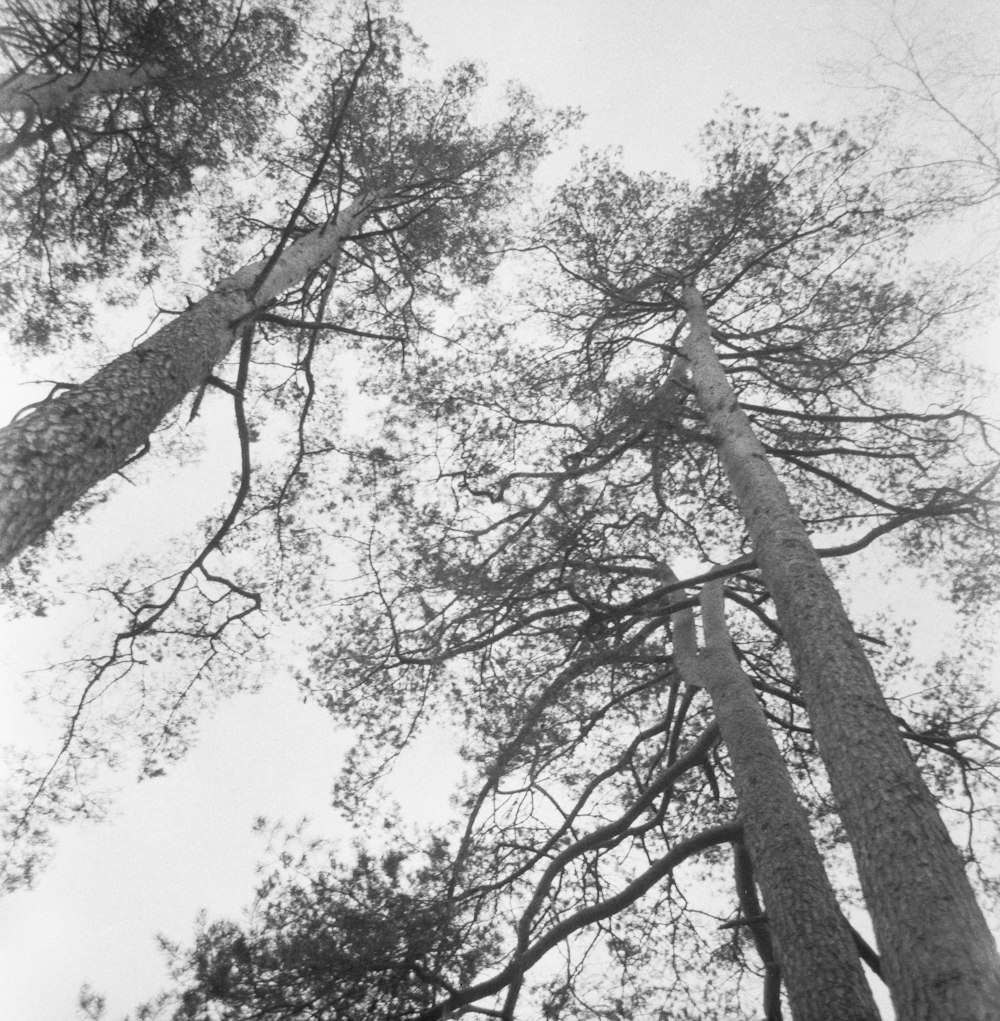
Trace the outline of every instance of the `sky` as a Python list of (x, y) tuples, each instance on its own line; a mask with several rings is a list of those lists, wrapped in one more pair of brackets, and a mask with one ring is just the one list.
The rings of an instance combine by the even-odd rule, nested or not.
[[(73, 1018), (78, 990), (85, 982), (108, 996), (109, 1018), (118, 1019), (165, 984), (166, 975), (154, 936), (189, 939), (197, 912), (235, 916), (251, 899), (256, 866), (268, 853), (263, 839), (252, 832), (254, 818), (312, 818), (318, 831), (349, 836), (328, 807), (331, 782), (349, 740), (320, 709), (303, 703), (289, 680), (267, 677), (261, 693), (236, 696), (205, 722), (196, 748), (164, 777), (136, 785), (125, 779), (107, 822), (59, 831), (55, 858), (33, 889), (0, 899), (0, 1017), (29, 1021)], [(664, 0), (402, 0), (403, 14), (428, 45), (428, 57), (437, 70), (463, 58), (483, 61), (492, 81), (520, 80), (548, 105), (574, 105), (588, 114), (579, 132), (545, 171), (555, 180), (572, 164), (577, 148), (621, 146), (630, 168), (688, 173), (699, 128), (731, 93), (741, 102), (802, 119), (835, 120), (864, 108), (871, 93), (842, 84), (848, 74), (837, 62), (861, 65), (882, 23), (885, 5), (817, 0), (704, 0), (697, 4)], [(158, 528), (165, 508), (196, 521), (198, 506), (177, 508), (178, 480), (171, 478), (138, 492), (120, 490), (95, 517), (98, 552), (110, 556)], [(20, 623), (0, 636), (7, 643), (0, 655), (5, 738), (20, 737), (31, 724), (16, 709), (20, 672), (33, 669), (65, 621)], [(422, 750), (415, 752), (400, 772), (428, 793), (419, 810), (426, 820), (445, 816), (453, 762)], [(1000, 26), (993, 3), (922, 4), (921, 23), (987, 35)], [(969, 345), (983, 358), (997, 349), (998, 331), (991, 327)], [(1, 411), (9, 417), (25, 401), (23, 389), (0, 390)], [(212, 479), (192, 474), (185, 483), (200, 494)], [(87, 627), (86, 609), (70, 625)], [(118, 348), (124, 350), (133, 338), (124, 331)]]

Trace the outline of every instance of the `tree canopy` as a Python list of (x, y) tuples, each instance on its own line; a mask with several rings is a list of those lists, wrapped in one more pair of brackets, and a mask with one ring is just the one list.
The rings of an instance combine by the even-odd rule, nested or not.
[[(85, 325), (83, 302), (77, 318), (59, 312), (68, 292), (85, 280), (97, 280), (124, 265), (151, 278), (173, 233), (166, 225), (190, 208), (192, 188), (254, 153), (272, 136), (282, 84), (292, 82), (301, 59), (299, 5), (222, 3), (192, 4), (177, 0), (56, 0), (40, 4), (18, 0), (9, 5), (0, 36), (0, 118), (5, 129), (0, 148), (6, 183), (1, 203), (5, 227), (0, 307), (16, 341), (45, 346), (62, 331)], [(30, 303), (22, 298), (27, 287), (33, 291)]]
[[(362, 831), (351, 855), (322, 845), (283, 851), (244, 922), (204, 921), (191, 946), (169, 945), (176, 987), (138, 1014), (180, 1020), (374, 1016), (410, 1021), (473, 1012), (498, 1017), (719, 1018), (752, 1013), (823, 1017), (788, 935), (813, 916), (774, 863), (792, 819), (833, 928), (860, 990), (843, 1017), (875, 1018), (859, 959), (907, 1016), (983, 1017), (1000, 974), (975, 897), (996, 903), (997, 699), (976, 671), (998, 585), (996, 428), (975, 405), (984, 382), (954, 351), (983, 294), (968, 271), (910, 268), (911, 237), (944, 208), (936, 197), (916, 205), (870, 137), (728, 105), (704, 130), (698, 178), (628, 172), (613, 154), (586, 153), (569, 179), (531, 213), (519, 200), (537, 164), (576, 115), (542, 111), (518, 88), (492, 121), (475, 112), (483, 75), (463, 64), (435, 83), (413, 74), (420, 46), (399, 20), (365, 8), (306, 23), (304, 11), (229, 9), (225, 41), (198, 34), (184, 5), (164, 5), (178, 53), (218, 73), (202, 52), (238, 55), (256, 30), (280, 39), (247, 73), (304, 46), (303, 86), (276, 134), (226, 142), (231, 95), (189, 110), (212, 124), (195, 165), (221, 178), (205, 211), (204, 296), (87, 381), (64, 384), (0, 432), (0, 532), (13, 556), (53, 525), (66, 544), (102, 485), (166, 436), (165, 450), (139, 462), (157, 472), (184, 448), (168, 438), (182, 408), (192, 420), (217, 391), (230, 401), (241, 456), (228, 501), (183, 548), (141, 557), (92, 585), (107, 601), (100, 644), (82, 652), (52, 685), (66, 708), (55, 754), (23, 762), (7, 796), (7, 885), (30, 881), (47, 852), (49, 823), (90, 813), (94, 775), (137, 745), (148, 777), (182, 754), (207, 706), (254, 680), (249, 663), (284, 654), (303, 691), (358, 737), (335, 789), (336, 804)], [(6, 90), (18, 181), (31, 182), (33, 152), (72, 167), (82, 117), (145, 98), (150, 119), (170, 88), (172, 49), (134, 42), (160, 8), (94, 5), (23, 18)], [(842, 591), (861, 570), (915, 570), (957, 609), (970, 640), (934, 665), (918, 664), (905, 624), (847, 618), (815, 555)], [(450, 828), (415, 832), (381, 809), (379, 779), (405, 747), (426, 732), (457, 733), (464, 772)], [(163, 192), (106, 200), (107, 221), (82, 222), (89, 169), (24, 229), (20, 266), (33, 264), (32, 234), (112, 259), (109, 239), (199, 191), (163, 162)], [(144, 79), (123, 91), (45, 105), (54, 80), (123, 69)], [(8, 576), (7, 591), (31, 607), (39, 565), (31, 551)], [(746, 495), (737, 476), (767, 472), (781, 512)], [(243, 194), (223, 181), (234, 158), (255, 169), (261, 187)], [(72, 67), (51, 39), (65, 35), (89, 64)], [(964, 935), (982, 958), (944, 959)], [(817, 571), (782, 570), (805, 550)], [(860, 935), (868, 909), (879, 947)], [(872, 844), (879, 814), (894, 823)], [(91, 37), (85, 11), (104, 18)]]

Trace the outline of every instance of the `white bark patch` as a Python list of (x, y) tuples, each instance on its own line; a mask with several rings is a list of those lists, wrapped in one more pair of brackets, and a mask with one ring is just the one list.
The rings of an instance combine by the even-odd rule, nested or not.
[[(305, 279), (307, 275), (327, 263), (336, 260), (345, 241), (355, 234), (364, 222), (375, 200), (375, 196), (362, 195), (341, 212), (334, 221), (315, 229), (289, 245), (276, 261), (252, 297), (255, 308), (264, 307), (277, 297)], [(249, 290), (268, 260), (260, 260), (242, 268), (219, 283), (217, 291)]]

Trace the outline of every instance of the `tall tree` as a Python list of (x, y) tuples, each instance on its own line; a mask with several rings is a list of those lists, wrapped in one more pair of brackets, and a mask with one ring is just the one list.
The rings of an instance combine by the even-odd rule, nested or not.
[(457, 213), (485, 217), (545, 146), (541, 132), (530, 127), (530, 110), (522, 103), (505, 122), (490, 130), (471, 128), (464, 112), (479, 81), (469, 69), (460, 70), (435, 93), (398, 84), (382, 29), (369, 22), (366, 37), (347, 47), (303, 125), (313, 152), (294, 157), (312, 168), (311, 177), (267, 256), (223, 278), (205, 298), (91, 378), (34, 407), (0, 433), (0, 474), (4, 493), (0, 510), (0, 562), (5, 563), (44, 533), (54, 520), (94, 485), (119, 470), (143, 447), (166, 413), (208, 381), (214, 369), (243, 334), (248, 353), (253, 325), (281, 296), (298, 288), (317, 292), (332, 284), (345, 242), (362, 236), (362, 227), (372, 221), (368, 236), (382, 236), (391, 244), (398, 233), (421, 238), (412, 252), (399, 243), (396, 253), (412, 268), (428, 257), (418, 249), (435, 246), (457, 266), (448, 238), (461, 233)]
[[(733, 327), (733, 291), (753, 287), (758, 306), (787, 307), (795, 275), (816, 270), (832, 249), (801, 243), (811, 235), (855, 233), (841, 218), (864, 216), (865, 193), (850, 194), (849, 177), (835, 178), (842, 194), (822, 205), (809, 184), (815, 205), (800, 207), (789, 221), (796, 182), (794, 172), (775, 180), (776, 161), (743, 163), (737, 150), (729, 150), (734, 186), (726, 197), (745, 205), (749, 230), (739, 242), (739, 263), (728, 268), (724, 259), (696, 257), (681, 272), (666, 270), (683, 288), (681, 303), (689, 328), (681, 349), (690, 367), (691, 385), (749, 535), (753, 555), (775, 605), (782, 634), (789, 646), (817, 740), (854, 853), (886, 965), (886, 972), (900, 1015), (911, 1017), (989, 1017), (1000, 995), (1000, 960), (961, 863), (886, 705), (857, 636), (780, 481), (774, 473), (714, 349), (713, 338), (731, 351)], [(711, 278), (712, 322), (699, 292), (690, 284), (695, 272)], [(815, 333), (805, 332), (814, 358), (822, 350)], [(827, 361), (824, 374), (829, 387), (838, 367)], [(902, 876), (920, 876), (903, 890)], [(881, 217), (877, 208), (866, 215), (876, 224)]]
[[(261, 430), (247, 410), (247, 394), (259, 394), (275, 415), (273, 444), (286, 454), (273, 489), (267, 472), (260, 473), (258, 492), (275, 498), (280, 512), (284, 492), (302, 484), (309, 417), (326, 414), (316, 388), (336, 389), (340, 367), (332, 363), (325, 380), (319, 365), (338, 351), (327, 338), (343, 338), (342, 354), (363, 343), (374, 344), (380, 358), (403, 350), (426, 307), (451, 299), (460, 281), (479, 281), (489, 274), (505, 235), (506, 207), (567, 118), (540, 113), (525, 93), (512, 89), (501, 120), (484, 124), (471, 113), (484, 80), (475, 66), (459, 65), (439, 85), (407, 76), (417, 48), (405, 25), (371, 16), (358, 23), (336, 24), (316, 41), (325, 55), (297, 118), (297, 134), (267, 159), (262, 172), (273, 182), (276, 225), (238, 201), (219, 210), (222, 232), (211, 253), (222, 282), (170, 322), (81, 384), (70, 385), (33, 407), (0, 433), (3, 490), (0, 532), (7, 558), (41, 535), (56, 515), (143, 450), (163, 416), (191, 395), (193, 416), (209, 386), (230, 397), (242, 455), (231, 504), (184, 568), (167, 579), (162, 600), (145, 587), (119, 590), (115, 598), (135, 614), (113, 640), (111, 652), (80, 675), (56, 761), (73, 773), (96, 684), (105, 689), (144, 659), (138, 648), (162, 632), (203, 644), (209, 662), (227, 645), (221, 634), (261, 606), (255, 586), (213, 568), (229, 533), (261, 510), (248, 504), (253, 467), (251, 449)], [(7, 832), (11, 848), (34, 829), (27, 817), (64, 794), (49, 764), (25, 775)], [(206, 614), (196, 625), (167, 619), (168, 610), (188, 614), (191, 589), (203, 595)], [(35, 856), (14, 850), (13, 882), (22, 881)], [(231, 383), (215, 373), (234, 345), (239, 350)], [(186, 680), (165, 718), (193, 700)], [(97, 746), (111, 749), (99, 738), (84, 756), (90, 762)]]
[[(893, 208), (864, 182), (864, 150), (845, 136), (807, 129), (762, 130), (751, 115), (709, 128), (709, 180), (696, 190), (662, 178), (631, 178), (597, 159), (563, 192), (554, 210), (548, 246), (566, 276), (537, 288), (529, 300), (546, 310), (557, 339), (534, 356), (486, 320), (470, 342), (415, 369), (409, 419), (394, 389), (389, 443), (355, 458), (357, 478), (373, 492), (362, 567), (371, 582), (369, 606), (351, 595), (339, 638), (318, 653), (314, 688), (378, 742), (403, 741), (412, 723), (399, 714), (409, 703), (417, 717), (450, 702), (464, 720), (481, 720), (479, 762), (486, 805), (506, 776), (534, 792), (535, 772), (565, 756), (627, 700), (621, 685), (648, 698), (658, 679), (653, 637), (678, 607), (663, 604), (677, 586), (654, 583), (663, 560), (691, 544), (740, 581), (733, 593), (771, 634), (756, 636), (747, 655), (761, 691), (795, 709), (809, 708), (820, 752), (829, 760), (855, 755), (853, 739), (840, 744), (810, 700), (819, 669), (794, 648), (812, 642), (777, 590), (805, 599), (808, 589), (768, 575), (757, 532), (783, 519), (758, 513), (746, 537), (738, 495), (715, 459), (729, 456), (717, 420), (739, 405), (769, 437), (750, 465), (777, 457), (791, 496), (814, 531), (832, 531), (825, 555), (848, 555), (893, 532), (904, 556), (947, 561), (955, 598), (971, 609), (997, 581), (990, 572), (996, 467), (988, 427), (963, 405), (964, 370), (948, 353), (949, 322), (967, 303), (954, 284), (919, 280), (912, 291), (883, 272), (899, 260), (905, 241)], [(924, 816), (937, 889), (901, 889), (913, 844), (857, 851), (866, 894), (874, 903), (892, 885), (899, 900), (879, 921), (879, 938), (896, 963), (885, 970), (902, 1011), (988, 1017), (995, 972), (992, 943), (960, 864), (903, 743), (934, 751), (934, 711), (889, 713), (865, 665), (866, 703), (849, 711), (873, 713)], [(669, 288), (649, 293), (665, 254), (708, 281), (706, 302), (727, 375), (739, 381), (739, 396), (705, 397), (694, 350), (679, 347), (685, 321), (699, 322), (690, 287), (683, 306)], [(932, 908), (942, 890), (959, 889), (966, 944), (915, 969), (922, 928), (939, 926)], [(884, 817), (857, 819), (886, 793), (844, 783), (849, 762), (828, 767), (854, 844), (892, 833)], [(910, 411), (900, 397), (917, 384), (950, 393), (941, 412)], [(773, 641), (788, 641), (801, 676), (797, 688)], [(484, 334), (503, 338), (504, 354), (476, 357)], [(937, 745), (964, 779), (972, 759)], [(969, 738), (978, 744), (991, 709), (982, 705)], [(472, 672), (468, 690), (457, 680), (459, 660)], [(764, 609), (772, 596), (779, 610), (777, 623)], [(690, 387), (699, 392), (701, 411), (689, 406)], [(408, 444), (429, 447), (424, 462)], [(540, 846), (525, 834), (512, 843)]]
[[(710, 692), (722, 740), (728, 750), (746, 844), (763, 896), (767, 915), (766, 932), (773, 933), (777, 948), (758, 947), (763, 962), (776, 957), (788, 994), (792, 1016), (798, 1021), (829, 1018), (879, 1018), (879, 1013), (864, 976), (851, 931), (840, 909), (787, 770), (750, 680), (740, 667), (726, 626), (722, 582), (716, 580), (703, 588), (701, 597), (704, 649), (698, 651), (692, 610), (680, 610), (673, 631), (674, 656), (683, 679)], [(781, 1016), (778, 980), (764, 987), (765, 1018), (774, 1021)], [(753, 929), (765, 927), (749, 913), (745, 921), (760, 942), (765, 938)]]
[(871, 912), (896, 1010), (901, 1016), (916, 1018), (989, 1018), (1000, 999), (1000, 958), (961, 861), (882, 694), (861, 643), (798, 515), (794, 510), (728, 380), (712, 346), (712, 330), (700, 292), (685, 279), (682, 300), (690, 328), (682, 348), (691, 368), (692, 385), (731, 487), (745, 519), (755, 559), (776, 608), (779, 623), (790, 650), (837, 805), (853, 847), (867, 907)]

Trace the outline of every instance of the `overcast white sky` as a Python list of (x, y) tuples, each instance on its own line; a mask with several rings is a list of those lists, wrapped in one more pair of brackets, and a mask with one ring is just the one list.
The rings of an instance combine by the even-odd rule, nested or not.
[[(109, 996), (110, 1017), (118, 1019), (165, 983), (164, 967), (152, 938), (158, 931), (178, 940), (188, 939), (196, 913), (235, 914), (249, 902), (264, 843), (250, 832), (254, 817), (315, 818), (318, 829), (335, 826), (327, 806), (330, 785), (346, 743), (319, 708), (301, 703), (289, 681), (229, 702), (204, 726), (198, 747), (164, 778), (124, 789), (108, 823), (61, 831), (54, 861), (32, 890), (0, 899), (0, 1017), (28, 1021), (73, 1018), (77, 993), (85, 981)], [(519, 79), (550, 105), (577, 105), (589, 114), (571, 148), (621, 145), (632, 168), (686, 172), (698, 130), (730, 93), (745, 103), (808, 120), (838, 118), (865, 100), (863, 95), (832, 84), (825, 65), (844, 57), (860, 60), (881, 19), (879, 5), (830, 0), (702, 0), (698, 4), (657, 0), (403, 0), (403, 12), (427, 43), (435, 67), (471, 57), (486, 63), (492, 80)], [(931, 2), (923, 20), (986, 36), (1000, 27), (994, 3)], [(150, 499), (119, 492), (103, 517), (110, 542), (123, 532), (148, 533)], [(53, 640), (44, 623), (19, 625), (2, 657), (0, 669), (12, 675), (33, 663), (38, 645)], [(427, 755), (409, 766), (410, 783), (419, 769), (421, 788), (441, 795), (421, 809), (424, 813), (444, 812), (447, 798), (446, 763)], [(26, 398), (9, 390), (1, 394), (5, 422)], [(14, 683), (6, 683), (0, 699), (11, 699)], [(998, 335), (980, 337), (982, 352)], [(121, 336), (122, 351), (133, 338)]]

